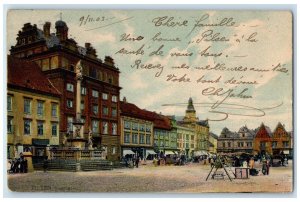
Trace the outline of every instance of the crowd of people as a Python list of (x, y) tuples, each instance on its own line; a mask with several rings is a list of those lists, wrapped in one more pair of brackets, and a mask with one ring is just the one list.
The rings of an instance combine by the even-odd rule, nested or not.
[(27, 161), (24, 157), (23, 153), (20, 153), (20, 157), (19, 158), (11, 159), (8, 161), (10, 165), (9, 167), (10, 167), (8, 171), (8, 173), (27, 173), (28, 171), (28, 166)]

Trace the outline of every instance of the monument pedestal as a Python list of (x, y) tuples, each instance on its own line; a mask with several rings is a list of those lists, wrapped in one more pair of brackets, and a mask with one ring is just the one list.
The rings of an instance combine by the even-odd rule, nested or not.
[(67, 141), (71, 143), (71, 147), (75, 147), (80, 149), (85, 148), (85, 145), (87, 141), (83, 138), (74, 138), (72, 139), (68, 139)]

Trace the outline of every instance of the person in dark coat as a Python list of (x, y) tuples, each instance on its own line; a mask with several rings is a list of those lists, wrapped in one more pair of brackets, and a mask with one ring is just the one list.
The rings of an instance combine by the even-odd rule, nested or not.
[(47, 157), (44, 158), (43, 167), (45, 173), (48, 169), (48, 162), (49, 164)]
[(135, 162), (136, 164), (136, 168), (138, 168), (139, 162), (139, 157), (137, 157)]

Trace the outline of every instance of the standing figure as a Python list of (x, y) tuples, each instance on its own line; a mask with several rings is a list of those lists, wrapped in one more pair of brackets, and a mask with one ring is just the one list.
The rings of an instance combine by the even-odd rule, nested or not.
[(137, 156), (135, 161), (136, 165), (136, 168), (138, 168), (139, 162), (139, 157)]

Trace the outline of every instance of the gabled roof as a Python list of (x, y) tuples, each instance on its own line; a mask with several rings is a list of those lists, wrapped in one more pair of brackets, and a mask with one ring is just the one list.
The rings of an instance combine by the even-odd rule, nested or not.
[(27, 61), (7, 55), (7, 81), (8, 85), (14, 87), (18, 87), (29, 90), (34, 90), (38, 93), (43, 93), (50, 94), (54, 96), (60, 96), (61, 94), (54, 86), (51, 82), (44, 74), (36, 63)]
[(278, 122), (277, 126), (275, 127), (274, 132), (275, 133), (278, 128), (282, 128), (285, 132), (287, 132), (284, 126), (284, 125), (281, 124), (281, 122)]
[(267, 126), (263, 125), (265, 124), (263, 123), (262, 122), (260, 127), (256, 129), (255, 138), (257, 136), (258, 132), (264, 128), (265, 128), (266, 131), (270, 138), (271, 136), (272, 138), (272, 133), (271, 129)]

